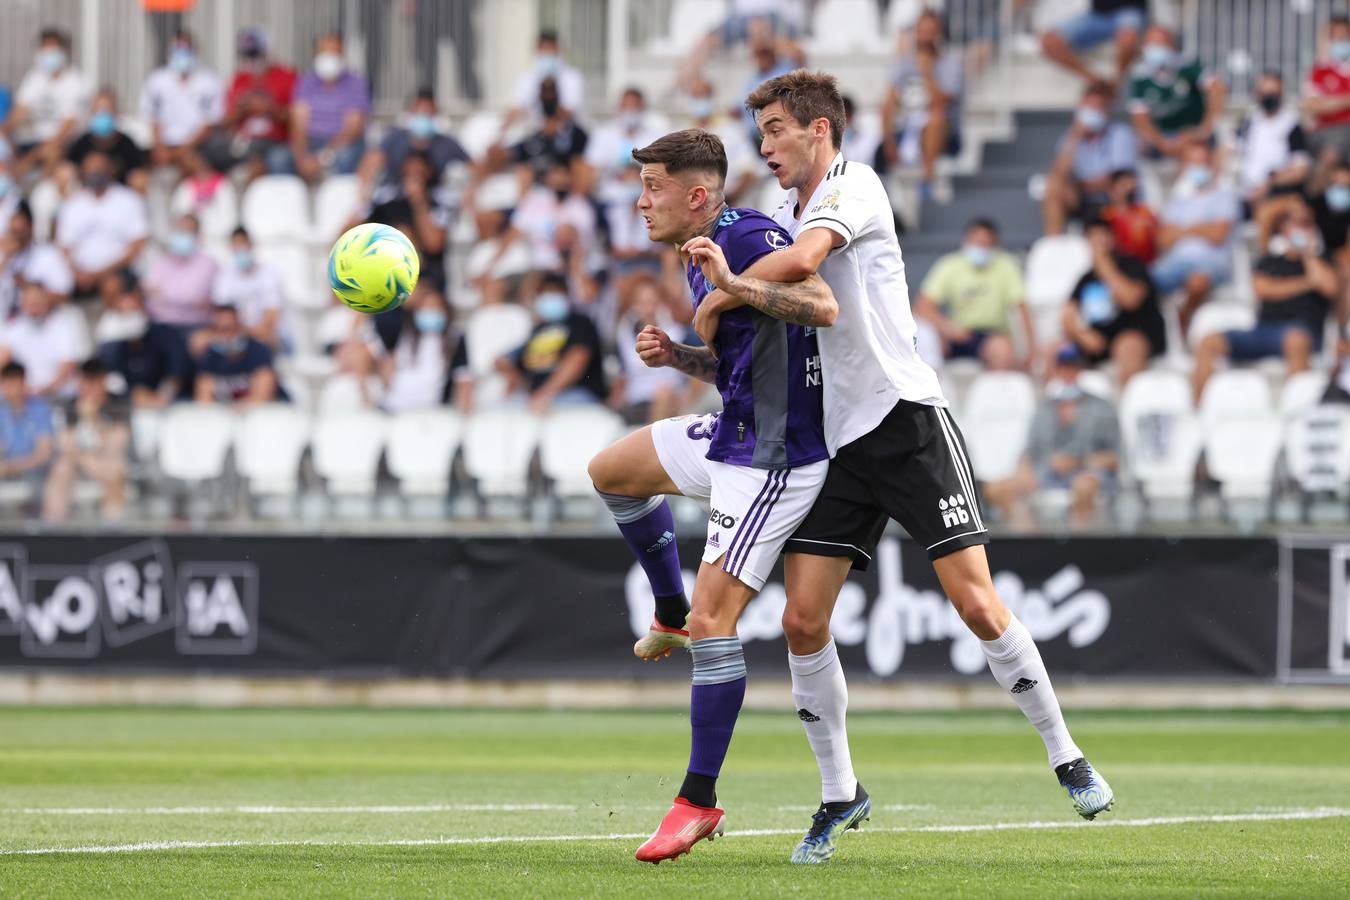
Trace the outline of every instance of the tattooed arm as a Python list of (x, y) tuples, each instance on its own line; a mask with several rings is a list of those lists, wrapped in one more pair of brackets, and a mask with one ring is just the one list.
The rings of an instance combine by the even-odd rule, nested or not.
[[(774, 267), (779, 257), (786, 258), (793, 250), (785, 250), (762, 257), (743, 275), (732, 274), (721, 248), (712, 240), (702, 237), (689, 241), (683, 249), (701, 266), (706, 279), (720, 289), (704, 300), (699, 309), (705, 320), (742, 305), (748, 305), (771, 317), (798, 324), (825, 327), (834, 324), (838, 309), (833, 293), (814, 268), (796, 267), (782, 280), (771, 280), (754, 276), (763, 269)], [(703, 329), (699, 328), (700, 335), (706, 340)]]
[(653, 325), (646, 325), (636, 337), (636, 350), (639, 356), (648, 367), (671, 367), (701, 381), (714, 384), (716, 369), (715, 355), (708, 347), (697, 348), (675, 342), (662, 330)]

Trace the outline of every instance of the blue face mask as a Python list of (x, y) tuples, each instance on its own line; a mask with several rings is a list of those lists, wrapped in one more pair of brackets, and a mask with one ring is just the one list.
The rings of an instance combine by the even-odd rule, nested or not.
[(445, 313), (439, 310), (427, 309), (414, 312), (414, 325), (419, 333), (435, 333), (444, 332), (448, 319)]
[(1350, 41), (1335, 41), (1330, 44), (1329, 49), (1332, 57), (1338, 61), (1343, 62), (1350, 61)]
[(1344, 212), (1350, 209), (1350, 185), (1333, 184), (1327, 188), (1325, 196), (1328, 207), (1337, 212)]
[(233, 356), (243, 353), (247, 346), (247, 337), (240, 335), (232, 338), (215, 340), (210, 343), (211, 349), (222, 355)]
[(0, 174), (0, 199), (8, 195), (13, 186), (13, 180), (7, 174)]
[(1183, 173), (1183, 177), (1193, 185), (1196, 189), (1202, 189), (1209, 184), (1212, 177), (1212, 171), (1206, 166), (1198, 164), (1192, 164), (1185, 167)]
[(89, 131), (96, 137), (105, 137), (110, 135), (114, 132), (116, 125), (116, 119), (112, 112), (104, 110), (92, 114), (89, 121)]
[(1086, 106), (1078, 108), (1075, 117), (1079, 124), (1088, 131), (1095, 133), (1101, 131), (1107, 123), (1107, 115), (1096, 107)]
[(422, 139), (428, 138), (435, 134), (436, 130), (434, 119), (431, 115), (425, 114), (415, 114), (409, 119), (408, 126), (409, 133), (415, 138)]
[(688, 106), (689, 113), (696, 119), (706, 119), (711, 117), (714, 111), (714, 105), (711, 97), (701, 97), (690, 100)]
[(1160, 44), (1148, 44), (1143, 48), (1142, 55), (1145, 65), (1152, 70), (1156, 70), (1168, 67), (1172, 64), (1176, 54), (1170, 47)]
[(537, 57), (537, 66), (540, 73), (544, 75), (549, 75), (556, 74), (560, 68), (561, 62), (559, 56), (555, 53), (540, 53)]
[(970, 244), (966, 244), (962, 246), (962, 251), (968, 261), (977, 268), (981, 268), (988, 264), (992, 255), (990, 248), (980, 245)]
[(186, 74), (191, 72), (195, 65), (195, 53), (191, 48), (185, 47), (177, 47), (171, 53), (169, 59), (169, 64), (172, 69), (180, 74)]
[(39, 50), (36, 56), (36, 65), (42, 70), (48, 73), (55, 73), (64, 67), (66, 63), (66, 53), (59, 47), (47, 47)]
[(196, 248), (196, 237), (188, 232), (174, 232), (170, 237), (168, 243), (169, 252), (175, 256), (184, 257), (192, 255)]
[(241, 250), (233, 252), (233, 260), (236, 268), (241, 271), (246, 271), (252, 268), (254, 263), (254, 258), (253, 253), (249, 250)]
[(541, 320), (548, 322), (557, 322), (565, 320), (570, 312), (570, 303), (565, 295), (555, 292), (539, 294), (534, 303), (534, 310)]

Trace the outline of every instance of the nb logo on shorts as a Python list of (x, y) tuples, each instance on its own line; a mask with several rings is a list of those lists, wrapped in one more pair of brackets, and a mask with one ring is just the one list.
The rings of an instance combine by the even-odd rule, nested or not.
[(944, 528), (950, 528), (958, 524), (968, 524), (970, 520), (970, 515), (965, 507), (967, 502), (963, 494), (957, 494), (940, 500), (938, 505)]

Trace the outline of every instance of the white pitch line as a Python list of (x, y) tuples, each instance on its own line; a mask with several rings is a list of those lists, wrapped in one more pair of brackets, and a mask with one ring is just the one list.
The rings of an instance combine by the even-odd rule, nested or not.
[[(397, 839), (365, 841), (337, 841), (315, 840), (280, 841), (219, 840), (213, 841), (166, 841), (125, 844), (25, 849), (0, 849), (0, 856), (59, 854), (89, 854), (234, 847), (369, 847), (483, 845), (509, 843), (531, 843), (632, 840), (648, 837), (648, 832), (634, 833), (552, 835), (525, 835), (451, 838)], [(1350, 817), (1350, 808), (1321, 807), (1278, 812), (1263, 812), (1126, 819), (1109, 819), (1098, 822), (1074, 821), (1039, 821), (868, 828), (868, 833), (963, 833), (1014, 830), (1052, 830), (1111, 827), (1149, 827), (1183, 824), (1312, 820)], [(779, 836), (800, 834), (800, 829), (748, 829), (731, 832), (727, 836)]]
[(121, 815), (132, 814), (155, 815), (211, 815), (234, 814), (264, 815), (283, 814), (398, 814), (430, 812), (502, 812), (578, 810), (582, 808), (574, 805), (550, 804), (426, 804), (421, 805), (335, 806), (292, 806), (248, 805), (229, 807), (194, 806), (129, 808), (99, 807), (68, 807), (0, 809), (0, 815), (15, 813), (29, 815)]

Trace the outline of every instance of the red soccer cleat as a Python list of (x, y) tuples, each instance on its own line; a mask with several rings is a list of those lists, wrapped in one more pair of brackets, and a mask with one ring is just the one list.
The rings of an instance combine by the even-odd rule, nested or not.
[(659, 660), (669, 655), (672, 650), (680, 648), (686, 649), (690, 647), (689, 631), (664, 625), (654, 618), (647, 633), (634, 644), (634, 655), (644, 660)]
[(665, 815), (653, 836), (637, 849), (635, 856), (637, 860), (656, 864), (663, 860), (672, 859), (690, 852), (694, 844), (706, 838), (711, 841), (715, 836), (724, 834), (725, 814), (723, 809), (697, 806), (682, 798), (676, 798), (671, 810)]

